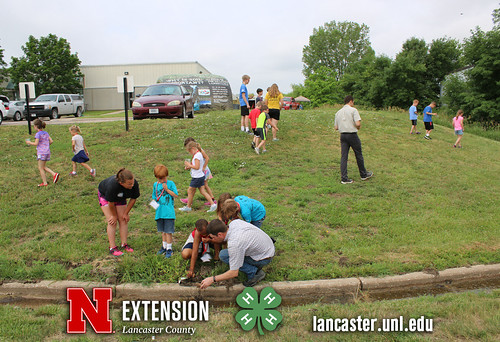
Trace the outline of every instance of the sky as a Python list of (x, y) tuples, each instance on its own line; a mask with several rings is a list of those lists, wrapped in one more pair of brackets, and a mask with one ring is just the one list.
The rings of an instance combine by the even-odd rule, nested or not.
[(226, 77), (230, 83), (233, 94), (238, 92), (243, 73), (250, 75), (249, 93), (276, 83), (284, 94), (291, 91), (291, 84), (304, 83), (302, 53), (314, 29), (331, 21), (350, 21), (368, 25), (370, 31), (369, 38), (376, 55), (384, 55), (394, 58), (406, 40), (414, 36), (430, 43), (435, 39), (446, 37), (461, 41), (469, 36), (472, 29), (479, 27), (484, 31), (492, 30), (492, 11), (500, 6), (500, 0), (352, 0), (348, 1), (328, 0), (266, 0), (246, 1), (144, 0), (140, 1), (92, 0), (81, 1), (67, 0), (18, 0), (3, 1), (0, 25), (0, 48), (4, 49), (4, 61), (10, 64), (11, 57), (23, 57), (22, 47), (31, 35), (38, 38), (52, 33), (69, 41), (73, 53), (77, 53), (83, 65), (137, 64), (197, 61), (212, 73)]

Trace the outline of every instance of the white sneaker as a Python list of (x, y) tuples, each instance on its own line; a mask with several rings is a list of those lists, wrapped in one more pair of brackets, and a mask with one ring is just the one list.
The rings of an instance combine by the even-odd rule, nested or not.
[(206, 253), (200, 258), (202, 262), (210, 262), (212, 259), (212, 257), (208, 252)]
[(212, 212), (216, 211), (217, 207), (217, 204), (214, 203), (214, 204), (210, 206), (210, 209), (206, 212)]
[(192, 208), (188, 207), (189, 206), (185, 206), (179, 209), (179, 210), (184, 212), (188, 212), (192, 211)]
[(253, 150), (255, 150), (256, 154), (260, 154), (260, 152), (258, 147), (257, 147)]

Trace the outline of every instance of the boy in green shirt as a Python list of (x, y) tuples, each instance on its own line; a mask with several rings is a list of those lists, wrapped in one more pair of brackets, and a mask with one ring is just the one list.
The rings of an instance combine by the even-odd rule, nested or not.
[[(267, 152), (265, 148), (266, 136), (266, 132), (265, 127), (266, 123), (269, 124), (278, 131), (279, 130), (275, 124), (271, 121), (269, 114), (269, 109), (267, 105), (263, 104), (261, 108), (261, 112), (257, 119), (256, 131), (257, 131), (256, 138), (257, 136), (256, 143), (255, 152), (260, 155), (260, 150), (262, 147), (262, 153)], [(260, 138), (260, 143), (259, 141)]]

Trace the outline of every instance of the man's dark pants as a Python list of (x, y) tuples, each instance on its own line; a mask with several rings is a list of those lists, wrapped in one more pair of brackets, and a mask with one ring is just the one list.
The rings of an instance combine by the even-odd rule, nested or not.
[(341, 145), (341, 179), (344, 181), (348, 179), (347, 166), (349, 149), (352, 148), (355, 154), (359, 171), (362, 178), (366, 176), (367, 172), (364, 165), (364, 161), (362, 153), (361, 141), (356, 133), (341, 133), (340, 137)]

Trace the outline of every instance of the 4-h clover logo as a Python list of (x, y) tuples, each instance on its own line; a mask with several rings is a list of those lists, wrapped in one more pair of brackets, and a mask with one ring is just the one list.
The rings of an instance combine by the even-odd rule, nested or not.
[(270, 310), (278, 307), (281, 303), (281, 296), (276, 293), (271, 287), (267, 287), (262, 290), (260, 294), (260, 301), (256, 290), (251, 287), (247, 287), (242, 293), (237, 296), (236, 301), (239, 306), (244, 309), (239, 311), (235, 317), (236, 321), (240, 324), (243, 330), (248, 331), (252, 329), (257, 323), (259, 334), (264, 335), (262, 328), (263, 325), (266, 330), (272, 331), (276, 329), (276, 328), (282, 320), (282, 316), (280, 312), (276, 310)]

